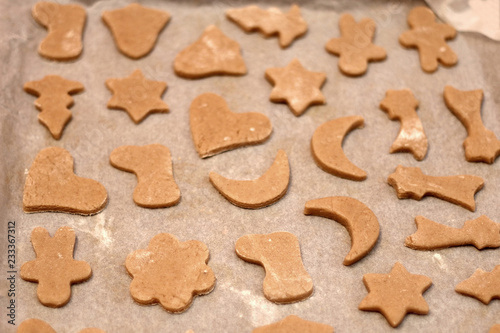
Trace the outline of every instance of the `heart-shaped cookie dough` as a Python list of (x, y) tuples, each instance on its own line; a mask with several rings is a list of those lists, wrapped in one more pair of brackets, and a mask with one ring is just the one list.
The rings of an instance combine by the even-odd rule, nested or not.
[(43, 149), (39, 152), (29, 170), (25, 183), (23, 198), (23, 207), (24, 211), (29, 213), (50, 211), (70, 213), (84, 215), (91, 215), (100, 212), (105, 206), (107, 202), (107, 193), (104, 187), (98, 182), (94, 180), (76, 176), (73, 171), (73, 158), (67, 150), (57, 147), (51, 147)]
[(238, 114), (231, 111), (223, 98), (213, 93), (204, 93), (193, 100), (190, 107), (190, 125), (192, 136), (197, 152), (201, 158), (209, 157), (222, 152), (246, 145), (252, 145), (264, 142), (268, 139), (272, 131), (272, 126), (268, 117), (262, 114), (253, 112), (243, 113)]

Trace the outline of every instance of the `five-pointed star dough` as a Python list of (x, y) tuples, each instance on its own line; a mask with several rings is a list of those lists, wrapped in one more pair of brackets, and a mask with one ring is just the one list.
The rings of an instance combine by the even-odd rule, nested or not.
[(293, 59), (286, 67), (280, 68), (270, 68), (266, 70), (265, 77), (270, 83), (275, 85), (271, 93), (270, 98), (271, 102), (286, 102), (289, 106), (292, 112), (297, 116), (301, 116), (310, 105), (319, 104), (325, 104), (325, 98), (321, 92), (320, 89), (326, 79), (326, 74), (321, 72), (315, 72), (309, 71), (302, 66), (298, 59)]
[(145, 78), (141, 70), (137, 69), (129, 77), (118, 79), (119, 78), (106, 80), (106, 87), (113, 92), (113, 97), (108, 101), (107, 108), (122, 109), (126, 111), (135, 123), (140, 123), (149, 113), (158, 112), (169, 112), (168, 105), (160, 99), (167, 87), (166, 82), (149, 80)]
[(358, 307), (360, 310), (380, 312), (387, 320), (392, 327), (397, 327), (402, 321), (407, 313), (427, 314), (429, 310), (428, 305), (422, 295), (432, 284), (431, 278), (421, 275), (412, 274), (407, 271), (401, 263), (397, 262), (396, 263), (389, 274), (365, 274), (363, 277), (363, 282), (369, 293), (361, 302)]

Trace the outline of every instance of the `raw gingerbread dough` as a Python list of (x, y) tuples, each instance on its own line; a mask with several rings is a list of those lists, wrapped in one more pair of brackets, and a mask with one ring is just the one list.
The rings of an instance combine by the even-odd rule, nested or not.
[(41, 111), (38, 116), (39, 122), (46, 126), (52, 135), (56, 140), (60, 139), (64, 128), (71, 118), (72, 114), (67, 108), (73, 106), (73, 98), (69, 96), (84, 90), (83, 85), (76, 81), (68, 80), (56, 75), (49, 75), (38, 81), (32, 81), (25, 83), (24, 90), (33, 95), (39, 97), (35, 102), (36, 108)]
[(242, 259), (249, 262), (262, 265), (266, 271), (266, 275), (263, 282), (263, 289), (265, 297), (269, 300), (276, 303), (289, 303), (299, 301), (307, 298), (313, 293), (313, 283), (302, 262), (299, 243), (296, 236), (288, 232), (276, 232), (269, 234), (253, 234), (240, 237), (237, 241), (235, 246), (236, 254)]
[(180, 191), (173, 177), (171, 154), (168, 148), (160, 144), (152, 144), (143, 146), (122, 146), (113, 150), (110, 156), (110, 161), (111, 165), (121, 170), (134, 173), (137, 177), (138, 183), (134, 191), (133, 198), (134, 202), (141, 207), (150, 208), (156, 208), (169, 207), (177, 204), (180, 199)]
[(494, 222), (484, 215), (481, 215), (479, 218), (467, 221), (462, 228), (454, 228), (443, 225), (430, 220), (422, 216), (417, 216), (415, 220), (417, 227), (417, 232), (407, 237), (405, 241), (405, 246), (409, 247), (416, 250), (431, 250), (445, 248), (454, 246), (471, 245), (475, 246), (479, 250), (486, 248), (495, 248), (500, 247), (500, 224)]
[(411, 152), (416, 160), (420, 161), (424, 159), (428, 148), (428, 142), (421, 122), (415, 110), (420, 103), (416, 100), (411, 91), (407, 89), (402, 90), (387, 90), (385, 99), (380, 104), (380, 108), (387, 113), (391, 120), (399, 120), (401, 124), (400, 130), (396, 139), (390, 149), (390, 153), (399, 152)]
[(496, 265), (491, 272), (487, 272), (480, 269), (477, 269), (472, 276), (458, 284), (455, 289), (455, 291), (466, 296), (473, 297), (488, 305), (493, 299), (500, 299), (500, 265)]
[(225, 35), (220, 29), (213, 25), (207, 27), (199, 39), (189, 46), (184, 49), (175, 57), (174, 64), (175, 73), (179, 76), (186, 78), (195, 79), (215, 75), (244, 75), (247, 71), (246, 66), (242, 57), (239, 44)]
[(213, 93), (204, 93), (193, 100), (190, 107), (190, 125), (192, 137), (196, 150), (201, 158), (208, 157), (229, 150), (248, 145), (252, 145), (261, 143), (265, 141), (270, 137), (272, 130), (272, 126), (268, 117), (260, 113), (253, 112), (243, 113), (234, 113), (229, 109), (227, 104), (223, 98)]
[(500, 154), (500, 142), (494, 133), (486, 128), (483, 123), (481, 117), (481, 106), (483, 98), (483, 90), (461, 91), (451, 86), (444, 87), (444, 99), (448, 108), (461, 122), (467, 130), (468, 135), (463, 144), (466, 160), (470, 162), (483, 162), (492, 164)]
[(265, 72), (265, 77), (274, 87), (269, 98), (273, 102), (286, 102), (295, 116), (299, 116), (303, 114), (309, 106), (319, 104), (325, 104), (326, 100), (320, 90), (326, 79), (326, 74), (322, 72), (314, 72), (306, 70), (296, 57), (286, 67), (280, 68), (268, 68)]
[(348, 116), (329, 121), (319, 126), (315, 131), (311, 140), (311, 148), (313, 157), (317, 165), (323, 170), (336, 176), (352, 180), (359, 181), (365, 180), (367, 176), (366, 172), (355, 165), (346, 157), (342, 149), (342, 142), (347, 134), (349, 132), (356, 128), (364, 127), (364, 118), (360, 116)]
[(363, 282), (369, 293), (359, 304), (359, 309), (365, 311), (376, 311), (381, 313), (392, 327), (396, 327), (400, 325), (407, 313), (414, 313), (423, 315), (429, 313), (429, 307), (422, 295), (432, 284), (431, 279), (426, 276), (413, 274), (409, 273), (402, 264), (397, 261), (389, 274), (365, 274), (363, 277)]
[(233, 204), (239, 207), (253, 209), (265, 207), (270, 205), (276, 202), (286, 194), (288, 188), (290, 177), (290, 169), (288, 159), (286, 154), (283, 150), (279, 150), (271, 167), (260, 177), (254, 180), (234, 180), (226, 178), (214, 172), (211, 172), (209, 178), (213, 186), (228, 200)]
[(334, 331), (333, 327), (329, 325), (318, 323), (311, 321), (306, 320), (294, 315), (290, 315), (285, 318), (275, 323), (259, 327), (253, 330), (252, 333), (333, 333)]
[(461, 206), (471, 211), (475, 211), (475, 205), (474, 194), (484, 186), (484, 180), (480, 177), (472, 175), (463, 175), (439, 177), (424, 175), (419, 167), (404, 167), (399, 165), (394, 173), (388, 176), (388, 183), (394, 188), (399, 199), (403, 199), (410, 198), (416, 200), (421, 200), (426, 194)]
[(148, 8), (136, 3), (133, 3), (123, 8), (104, 12), (101, 17), (110, 30), (117, 46), (120, 52), (129, 57), (134, 59), (138, 59), (149, 54), (154, 47), (156, 43), (158, 36), (170, 19), (170, 14), (165, 11)]
[(368, 61), (380, 61), (386, 59), (386, 52), (383, 48), (372, 43), (375, 32), (375, 23), (372, 19), (366, 18), (357, 23), (351, 14), (344, 14), (340, 17), (339, 26), (342, 37), (331, 39), (325, 46), (327, 51), (340, 57), (338, 65), (342, 73), (352, 76), (358, 76), (363, 74), (367, 71)]
[(145, 78), (141, 70), (137, 69), (132, 74), (125, 78), (106, 79), (106, 87), (113, 93), (113, 97), (107, 103), (108, 108), (125, 110), (135, 123), (139, 123), (151, 113), (157, 112), (161, 112), (165, 113), (169, 111), (168, 105), (162, 101), (161, 97), (167, 88), (167, 84), (162, 81), (149, 80)]
[(445, 66), (452, 66), (456, 64), (458, 60), (456, 55), (446, 42), (447, 39), (451, 39), (455, 37), (456, 31), (451, 25), (435, 22), (436, 17), (432, 11), (426, 7), (415, 7), (409, 12), (407, 20), (411, 30), (402, 33), (399, 38), (399, 42), (406, 47), (414, 47), (418, 49), (419, 53), (421, 66), (424, 71), (431, 73), (437, 70), (438, 66), (438, 61)]
[(251, 32), (257, 30), (261, 32), (266, 38), (274, 35), (278, 35), (281, 48), (289, 47), (293, 41), (307, 32), (307, 23), (302, 17), (298, 6), (294, 4), (286, 14), (282, 13), (278, 8), (272, 7), (266, 10), (261, 9), (257, 6), (253, 5), (247, 7), (235, 9), (230, 9), (226, 11), (226, 16), (247, 32)]
[(92, 272), (89, 264), (83, 261), (77, 261), (73, 259), (73, 255), (76, 237), (73, 229), (69, 227), (62, 227), (57, 230), (54, 237), (50, 237), (49, 232), (42, 227), (34, 228), (31, 234), (31, 241), (36, 254), (36, 259), (23, 264), (20, 270), (20, 274), (21, 278), (27, 281), (38, 283), (37, 294), (39, 301), (44, 305), (50, 307), (59, 307), (63, 306), (70, 300), (71, 294), (71, 284), (78, 283), (88, 280), (91, 276)]
[(351, 249), (345, 258), (343, 264), (347, 266), (355, 263), (367, 255), (375, 245), (378, 239), (380, 231), (380, 226), (377, 218), (373, 212), (364, 204), (356, 199), (349, 197), (336, 196), (338, 197), (329, 197), (312, 200), (306, 202), (304, 210), (304, 214), (324, 217), (337, 221), (341, 224), (346, 227), (352, 240)]
[(181, 242), (173, 235), (166, 233), (161, 233), (152, 238), (147, 248), (134, 251), (127, 256), (125, 264), (127, 271), (133, 278), (130, 288), (131, 295), (136, 302), (146, 304), (160, 303), (169, 312), (182, 312), (190, 306), (193, 296), (210, 293), (215, 285), (215, 276), (212, 270), (207, 264), (209, 257), (209, 251), (206, 245), (199, 241), (193, 240)]
[(28, 213), (53, 211), (58, 212), (64, 212), (83, 215), (90, 215), (95, 214), (103, 210), (107, 203), (107, 193), (104, 187), (97, 181), (76, 176), (73, 171), (73, 158), (67, 150), (57, 147), (51, 147), (43, 149), (39, 152), (34, 161), (27, 174), (24, 188), (23, 201), (23, 210)]
[(65, 5), (54, 2), (41, 1), (35, 4), (32, 10), (32, 15), (36, 22), (48, 29), (48, 34), (38, 47), (38, 53), (43, 57), (54, 60), (71, 60), (76, 58), (82, 53), (82, 35), (86, 20), (86, 14), (85, 10), (82, 6), (75, 4), (67, 4)]

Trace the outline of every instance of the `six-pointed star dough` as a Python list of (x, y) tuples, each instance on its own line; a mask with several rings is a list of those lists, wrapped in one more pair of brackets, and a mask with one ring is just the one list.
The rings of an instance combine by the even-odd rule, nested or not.
[(315, 104), (325, 104), (325, 98), (321, 92), (320, 89), (326, 79), (326, 74), (321, 72), (315, 72), (309, 71), (302, 66), (298, 59), (293, 59), (286, 67), (280, 68), (270, 68), (266, 70), (265, 77), (270, 83), (275, 85), (271, 93), (270, 98), (271, 102), (286, 102), (289, 106), (292, 112), (297, 116), (301, 116), (309, 106)]
[(137, 68), (129, 77), (118, 79), (110, 79), (106, 80), (106, 85), (113, 93), (113, 97), (108, 101), (107, 108), (122, 109), (126, 111), (135, 123), (140, 123), (149, 113), (158, 112), (169, 112), (168, 105), (160, 99), (167, 87), (167, 83), (160, 81), (155, 81), (146, 79), (141, 71)]
[(389, 274), (365, 274), (363, 277), (363, 282), (369, 293), (361, 302), (358, 309), (368, 311), (376, 311), (384, 315), (391, 326), (396, 328), (402, 321), (407, 313), (427, 314), (429, 310), (428, 305), (422, 295), (432, 284), (431, 279), (425, 276), (413, 274), (409, 273), (401, 263), (397, 262), (396, 263)]

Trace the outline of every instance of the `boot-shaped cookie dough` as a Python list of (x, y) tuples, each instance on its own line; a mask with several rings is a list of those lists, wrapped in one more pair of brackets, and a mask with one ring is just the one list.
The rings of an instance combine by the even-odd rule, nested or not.
[(466, 245), (472, 245), (480, 250), (486, 248), (495, 248), (500, 247), (500, 224), (494, 222), (484, 215), (476, 219), (467, 221), (462, 228), (454, 228), (441, 224), (437, 223), (422, 216), (417, 216), (415, 219), (418, 231), (406, 238), (405, 242), (405, 246), (409, 247), (416, 250), (431, 250)]
[(451, 86), (446, 86), (444, 90), (444, 99), (446, 104), (449, 109), (462, 123), (468, 132), (468, 136), (463, 143), (466, 160), (470, 162), (483, 162), (491, 164), (500, 154), (500, 142), (493, 132), (487, 129), (484, 125), (481, 118), (481, 106), (483, 98), (483, 90), (463, 91), (458, 90)]
[(386, 59), (386, 52), (383, 48), (372, 43), (375, 32), (375, 22), (371, 19), (367, 18), (363, 19), (358, 23), (354, 20), (353, 16), (349, 14), (343, 14), (340, 19), (339, 24), (341, 34), (341, 38), (332, 38), (326, 45), (326, 50), (331, 53), (340, 57), (338, 65), (342, 73), (352, 76), (358, 76), (363, 74), (367, 71), (368, 61), (380, 61)]
[(241, 54), (239, 44), (225, 35), (220, 29), (213, 25), (207, 27), (199, 39), (178, 53), (174, 61), (174, 71), (179, 77), (194, 79), (202, 78), (214, 75), (244, 75), (247, 71), (245, 63)]
[(416, 160), (420, 161), (425, 157), (428, 147), (428, 142), (421, 122), (415, 110), (418, 106), (418, 102), (415, 98), (410, 90), (387, 90), (385, 99), (380, 103), (380, 108), (387, 113), (391, 120), (399, 120), (401, 123), (400, 131), (396, 139), (390, 149), (390, 153), (399, 152), (411, 152)]
[(52, 135), (56, 140), (60, 139), (63, 130), (65, 126), (71, 118), (73, 114), (67, 109), (73, 105), (73, 98), (69, 95), (84, 91), (83, 85), (76, 81), (71, 81), (55, 75), (49, 75), (38, 81), (32, 81), (25, 83), (24, 90), (33, 95), (39, 97), (35, 102), (36, 108), (41, 111), (38, 116), (39, 122), (46, 126)]
[(48, 36), (39, 44), (38, 53), (45, 58), (56, 60), (69, 60), (77, 58), (82, 53), (82, 36), (86, 18), (86, 13), (84, 7), (74, 4), (61, 5), (55, 2), (47, 2), (43, 1), (35, 4), (32, 10), (32, 15), (36, 22), (48, 29)]
[(333, 327), (329, 325), (306, 320), (294, 315), (291, 315), (275, 323), (259, 327), (253, 330), (252, 333), (333, 333), (334, 331)]
[(76, 176), (73, 171), (73, 159), (69, 152), (62, 148), (56, 147), (51, 147), (43, 149), (39, 152), (29, 170), (26, 178), (23, 196), (23, 210), (28, 213), (54, 211), (85, 215), (91, 215), (100, 212), (105, 206), (107, 202), (107, 193), (104, 187), (98, 182), (94, 180)]
[(164, 11), (148, 8), (136, 3), (133, 3), (123, 8), (110, 11), (103, 12), (102, 19), (111, 31), (116, 44), (120, 52), (129, 57), (134, 59), (138, 59), (150, 53), (156, 43), (159, 34), (170, 19), (170, 14)]
[(411, 29), (401, 34), (398, 41), (405, 47), (414, 47), (418, 49), (420, 58), (420, 63), (423, 70), (430, 73), (436, 71), (438, 67), (438, 61), (445, 66), (452, 66), (456, 64), (458, 60), (456, 55), (446, 42), (447, 39), (451, 39), (455, 37), (456, 31), (451, 25), (435, 22), (436, 17), (432, 11), (426, 7), (416, 7), (411, 10), (408, 16), (407, 21)]
[(166, 233), (161, 233), (152, 238), (147, 248), (134, 251), (127, 256), (125, 264), (127, 271), (133, 278), (130, 287), (130, 294), (137, 303), (146, 304), (160, 303), (169, 312), (182, 312), (190, 306), (194, 296), (211, 292), (215, 285), (215, 276), (212, 270), (207, 264), (209, 257), (209, 251), (206, 245), (199, 241), (193, 240), (181, 242), (173, 235)]
[(420, 200), (426, 195), (430, 195), (438, 198), (461, 206), (471, 211), (475, 211), (475, 207), (474, 194), (483, 187), (484, 181), (481, 177), (470, 175), (463, 175), (439, 177), (430, 176), (423, 174), (420, 168), (412, 167), (404, 167), (399, 165), (394, 173), (388, 176), (388, 183), (395, 189), (399, 199), (410, 198), (416, 200)]
[(299, 243), (296, 236), (287, 232), (277, 232), (269, 234), (255, 234), (243, 236), (237, 240), (235, 248), (237, 255), (242, 259), (249, 262), (261, 265), (265, 268), (266, 274), (263, 284), (264, 295), (269, 300), (276, 303), (289, 303), (302, 300), (310, 296), (313, 290), (313, 284), (311, 278), (305, 269), (302, 262)]
[(43, 305), (51, 307), (60, 307), (66, 304), (70, 300), (71, 294), (71, 284), (82, 282), (90, 278), (92, 273), (89, 264), (83, 261), (77, 261), (73, 259), (73, 255), (75, 242), (75, 233), (73, 229), (69, 227), (62, 227), (57, 230), (54, 237), (50, 237), (48, 231), (41, 227), (33, 229), (31, 236), (31, 241), (36, 254), (36, 259), (23, 264), (20, 271), (21, 278), (28, 281), (38, 283), (37, 294), (39, 300)]
[(257, 30), (261, 32), (265, 37), (269, 37), (273, 35), (278, 35), (281, 48), (286, 48), (297, 38), (305, 34), (307, 30), (307, 24), (300, 14), (300, 9), (297, 5), (293, 5), (288, 13), (284, 14), (277, 8), (271, 8), (264, 10), (254, 5), (236, 9), (230, 9), (226, 11), (226, 16), (247, 32), (251, 32)]
[(144, 146), (122, 146), (113, 150), (110, 156), (110, 161), (111, 165), (121, 170), (134, 173), (137, 177), (138, 183), (134, 191), (133, 198), (134, 202), (141, 207), (150, 208), (156, 208), (169, 207), (178, 203), (180, 199), (180, 191), (173, 177), (171, 155), (168, 148), (160, 144), (153, 144)]

